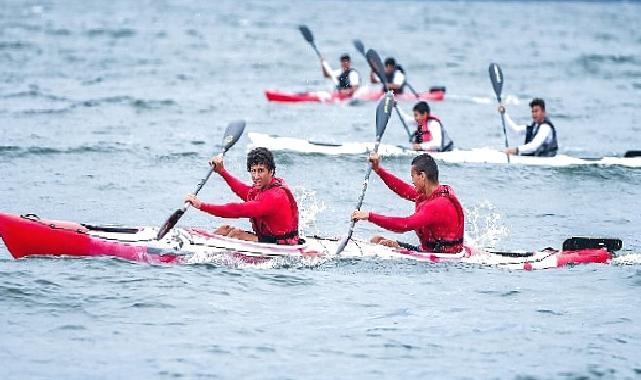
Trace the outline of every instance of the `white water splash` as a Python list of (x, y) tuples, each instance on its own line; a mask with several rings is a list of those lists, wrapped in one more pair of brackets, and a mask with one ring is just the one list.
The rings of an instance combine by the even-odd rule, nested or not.
[(628, 254), (623, 254), (612, 259), (612, 264), (617, 265), (637, 265), (641, 264), (641, 253), (626, 253)]
[(467, 245), (478, 247), (483, 247), (494, 248), (502, 239), (508, 235), (509, 229), (503, 224), (503, 220), (501, 215), (490, 202), (487, 201), (465, 210), (466, 220), (466, 235), (465, 240)]
[(308, 190), (303, 187), (299, 186), (293, 188), (294, 195), (297, 201), (299, 210), (299, 231), (301, 236), (308, 234), (320, 234), (315, 223), (317, 214), (325, 210), (326, 206), (324, 202), (318, 199), (316, 191)]

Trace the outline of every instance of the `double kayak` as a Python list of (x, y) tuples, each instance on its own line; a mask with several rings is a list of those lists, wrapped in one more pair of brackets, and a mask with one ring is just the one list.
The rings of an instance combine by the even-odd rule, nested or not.
[[(280, 259), (302, 259), (320, 262), (338, 257), (334, 254), (340, 242), (338, 238), (325, 238), (317, 236), (306, 236), (302, 245), (286, 246), (264, 243), (241, 241), (213, 234), (206, 230), (194, 228), (175, 228), (161, 240), (156, 240), (157, 228), (149, 227), (126, 228), (111, 226), (100, 226), (42, 219), (33, 214), (19, 215), (0, 213), (0, 235), (12, 256), (17, 259), (33, 256), (113, 257), (130, 261), (157, 264), (177, 264), (206, 263), (234, 260), (239, 263), (264, 264)], [(454, 262), (521, 270), (556, 268), (569, 265), (591, 263), (610, 263), (614, 252), (621, 249), (622, 243), (617, 239), (600, 239), (572, 238), (565, 241), (561, 250), (549, 248), (538, 251), (503, 252), (467, 247), (462, 252), (448, 254), (421, 252), (385, 247), (358, 240), (351, 240), (339, 258), (372, 258), (394, 260), (410, 260), (422, 262)]]
[[(337, 144), (320, 142), (290, 137), (286, 137), (257, 133), (249, 133), (248, 137), (252, 140), (249, 147), (265, 147), (273, 151), (283, 151), (304, 154), (315, 154), (336, 156), (347, 155), (362, 155), (373, 150), (375, 142), (360, 142)], [(509, 164), (551, 166), (557, 167), (589, 165), (598, 166), (623, 166), (635, 168), (641, 167), (641, 151), (629, 151), (622, 156), (609, 156), (593, 158), (581, 158), (564, 155), (558, 155), (551, 157), (510, 156)], [(460, 164), (464, 163), (473, 164), (508, 164), (507, 157), (504, 152), (487, 148), (476, 148), (468, 150), (455, 150), (448, 152), (429, 152), (435, 159), (442, 162)], [(416, 156), (425, 152), (411, 150), (404, 146), (381, 144), (377, 153), (382, 156)]]
[[(320, 91), (298, 92), (292, 92), (273, 90), (266, 90), (265, 95), (268, 101), (273, 102), (293, 103), (306, 102), (337, 103), (348, 101), (377, 101), (383, 96), (383, 92), (379, 90), (371, 90), (366, 87), (361, 90), (357, 91), (354, 96), (346, 96), (337, 91)], [(418, 93), (418, 97), (411, 93), (406, 93), (395, 95), (396, 101), (442, 101), (445, 95), (446, 87), (432, 87), (429, 91)]]

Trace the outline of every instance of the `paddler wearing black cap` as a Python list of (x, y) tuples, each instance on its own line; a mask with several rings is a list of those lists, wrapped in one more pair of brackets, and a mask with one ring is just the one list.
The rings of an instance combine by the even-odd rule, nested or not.
[(517, 124), (511, 119), (503, 105), (499, 105), (498, 111), (504, 114), (507, 124), (513, 132), (525, 137), (524, 144), (514, 147), (508, 147), (504, 152), (509, 155), (548, 157), (552, 157), (556, 155), (558, 150), (558, 143), (556, 130), (546, 113), (544, 100), (540, 98), (534, 98), (529, 104), (531, 109), (532, 123), (528, 125), (521, 125)]
[(341, 69), (337, 70), (328, 70), (329, 67), (324, 58), (321, 58), (321, 66), (323, 74), (326, 78), (330, 78), (334, 77), (337, 81), (336, 90), (340, 92), (341, 95), (348, 97), (353, 95), (360, 85), (360, 75), (355, 69), (351, 67), (351, 57), (346, 53), (340, 56), (340, 61)]

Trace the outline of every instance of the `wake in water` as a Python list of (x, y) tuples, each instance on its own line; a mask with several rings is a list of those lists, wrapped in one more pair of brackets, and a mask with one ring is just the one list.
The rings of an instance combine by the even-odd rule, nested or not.
[(301, 236), (308, 235), (322, 235), (322, 232), (318, 230), (318, 226), (316, 224), (316, 216), (321, 212), (325, 210), (326, 206), (324, 202), (318, 199), (316, 191), (306, 189), (306, 187), (298, 186), (293, 188), (293, 192), (298, 204), (299, 210), (299, 231)]
[(473, 206), (465, 210), (466, 224), (466, 232), (465, 239), (466, 245), (477, 247), (495, 248), (500, 241), (508, 235), (509, 229), (503, 223), (502, 216), (490, 202), (486, 201), (478, 205)]

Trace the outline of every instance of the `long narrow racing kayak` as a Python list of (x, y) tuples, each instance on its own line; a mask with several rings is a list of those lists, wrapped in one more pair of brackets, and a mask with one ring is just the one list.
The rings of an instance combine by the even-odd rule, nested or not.
[[(371, 151), (374, 146), (374, 142), (351, 143), (337, 144), (318, 142), (302, 139), (257, 133), (248, 133), (251, 143), (249, 147), (263, 146), (273, 151), (286, 151), (304, 154), (317, 154), (337, 156), (344, 155), (361, 155)], [(635, 168), (641, 167), (641, 154), (631, 154), (638, 151), (632, 151), (624, 156), (619, 157), (581, 158), (564, 155), (558, 155), (554, 157), (543, 157), (511, 156), (510, 164), (550, 166), (560, 167), (567, 166), (593, 165), (598, 166), (623, 166)], [(448, 152), (429, 152), (435, 159), (446, 163), (495, 164), (508, 164), (507, 158), (504, 152), (487, 148), (476, 148), (469, 150), (456, 150)], [(378, 153), (382, 156), (414, 156), (424, 153), (411, 150), (401, 146), (381, 144)]]
[[(232, 258), (248, 264), (263, 264), (279, 258), (297, 258), (323, 261), (333, 258), (340, 239), (306, 236), (304, 244), (295, 246), (281, 246), (272, 244), (241, 241), (217, 235), (202, 229), (174, 229), (161, 240), (156, 240), (157, 228), (142, 227), (130, 228), (107, 226), (97, 226), (60, 221), (41, 219), (34, 214), (18, 215), (0, 213), (0, 235), (12, 256), (17, 259), (32, 256), (114, 257), (130, 261), (150, 263), (192, 263), (215, 262)], [(411, 260), (423, 262), (456, 262), (526, 270), (553, 268), (576, 264), (593, 263), (610, 263), (614, 251), (621, 250), (622, 244), (619, 239), (596, 239), (574, 238), (566, 241), (562, 250), (547, 248), (541, 251), (525, 252), (503, 252), (467, 247), (460, 253), (450, 254), (429, 253), (390, 248), (357, 240), (350, 241), (340, 257), (353, 258), (375, 258), (397, 260)]]
[[(345, 96), (336, 91), (331, 92), (327, 91), (292, 92), (273, 90), (266, 90), (265, 95), (268, 101), (273, 102), (295, 103), (306, 102), (338, 103), (346, 101), (356, 100), (363, 101), (377, 101), (382, 97), (383, 92), (379, 90), (372, 90), (364, 88), (353, 96)], [(406, 93), (395, 95), (395, 100), (406, 101), (415, 101), (419, 100), (430, 101), (443, 101), (445, 94), (445, 87), (432, 87), (430, 91), (419, 93), (419, 98), (410, 93)]]

